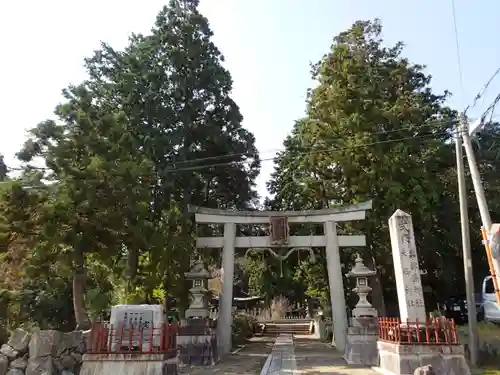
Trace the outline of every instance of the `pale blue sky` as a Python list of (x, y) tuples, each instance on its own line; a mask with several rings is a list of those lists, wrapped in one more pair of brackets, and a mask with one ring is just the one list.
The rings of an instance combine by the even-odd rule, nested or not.
[[(274, 155), (296, 119), (303, 115), (305, 92), (310, 85), (309, 61), (316, 62), (329, 48), (333, 36), (360, 19), (382, 18), (386, 42), (404, 41), (407, 45), (405, 53), (413, 61), (426, 64), (434, 78), (433, 85), (436, 90), (448, 89), (455, 94), (449, 104), (458, 109), (472, 102), (473, 98), (500, 64), (500, 52), (497, 39), (500, 34), (500, 2), (493, 0), (468, 1), (456, 0), (456, 6), (463, 74), (463, 96), (460, 87), (450, 0), (349, 0), (201, 0), (201, 10), (208, 18), (215, 33), (215, 42), (227, 58), (226, 64), (234, 80), (234, 97), (245, 117), (244, 126), (254, 133), (263, 159)], [(0, 44), (2, 48), (0, 67), (3, 76), (0, 94), (1, 122), (0, 153), (4, 154), (9, 165), (15, 165), (14, 154), (25, 139), (25, 130), (51, 115), (54, 107), (60, 99), (60, 90), (70, 83), (77, 83), (85, 78), (81, 60), (104, 40), (116, 47), (124, 46), (129, 32), (147, 32), (153, 22), (157, 12), (166, 1), (152, 0), (141, 2), (126, 0), (88, 0), (84, 2), (53, 0), (38, 1), (26, 0), (17, 2), (5, 1), (0, 4)], [(477, 117), (500, 90), (500, 76), (490, 87), (483, 103), (469, 113)], [(264, 162), (258, 190), (265, 194), (264, 184), (272, 170), (272, 162)]]

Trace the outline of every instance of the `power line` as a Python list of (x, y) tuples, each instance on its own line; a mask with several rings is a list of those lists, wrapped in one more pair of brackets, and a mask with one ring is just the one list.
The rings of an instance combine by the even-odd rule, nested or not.
[[(293, 153), (290, 155), (294, 157), (324, 153), (332, 153), (365, 148), (384, 144), (388, 144), (398, 142), (409, 141), (419, 139), (427, 139), (436, 138), (442, 136), (449, 136), (451, 137), (457, 134), (456, 130), (451, 131), (444, 131), (435, 133), (409, 137), (404, 137), (354, 145), (346, 147), (321, 149), (304, 151), (304, 152)], [(171, 173), (189, 171), (197, 171), (212, 168), (231, 165), (232, 164), (250, 164), (254, 162), (254, 160), (233, 160), (233, 161), (217, 163), (188, 167), (176, 168), (172, 168), (165, 171), (167, 173)], [(266, 158), (259, 160), (263, 162), (275, 161), (277, 157), (275, 155), (274, 157)], [(458, 120), (449, 120), (449, 124), (455, 123)], [(18, 170), (22, 170), (22, 168), (15, 169), (9, 169), (9, 171)], [(45, 170), (49, 168), (38, 168), (41, 170)], [(378, 134), (377, 132), (372, 134)]]
[[(418, 125), (412, 125), (392, 130), (376, 132), (370, 133), (371, 136), (383, 135), (396, 133), (409, 130), (418, 130), (422, 128), (440, 125), (448, 124), (452, 124), (454, 120), (427, 120), (424, 124)], [(214, 160), (231, 157), (248, 156), (248, 153), (235, 153), (231, 154), (221, 155), (216, 156), (200, 158), (176, 162), (176, 164), (189, 163), (193, 163)], [(275, 153), (285, 151), (281, 148), (279, 149), (269, 150), (263, 153), (268, 153), (272, 152)]]
[[(446, 135), (452, 136), (454, 132), (443, 131), (438, 133), (426, 134), (409, 137), (390, 139), (350, 146), (346, 147), (311, 150), (291, 154), (294, 156), (300, 156), (317, 154), (322, 153), (332, 153), (357, 149), (391, 143), (420, 139), (433, 138)], [(214, 167), (225, 166), (233, 164), (252, 164), (256, 160), (251, 159), (249, 160), (234, 160), (225, 162), (210, 164), (199, 165), (191, 167), (173, 168), (165, 170), (166, 173), (201, 170)], [(261, 162), (273, 161), (278, 157), (274, 156), (273, 157), (258, 160)], [(20, 168), (16, 169), (9, 169), (9, 171), (20, 170)], [(49, 168), (39, 168), (43, 170)], [(451, 123), (456, 121), (450, 121)]]
[(461, 64), (460, 47), (458, 33), (457, 21), (456, 18), (455, 1), (451, 0), (452, 10), (454, 29), (455, 39), (457, 58), (457, 63), (459, 74), (460, 87), (461, 93), (462, 105), (463, 107), (464, 97), (463, 74)]
[[(449, 125), (455, 124), (458, 120), (440, 120), (430, 121), (430, 120), (423, 124), (418, 126), (410, 126), (403, 128), (393, 130), (370, 133), (370, 136), (385, 135), (410, 130), (418, 130), (425, 127), (448, 124)], [(190, 167), (172, 168), (165, 172), (195, 170), (206, 167), (212, 167), (222, 165), (229, 165), (235, 163), (245, 163), (250, 164), (254, 162), (254, 160), (242, 160), (236, 161), (232, 161), (224, 162), (207, 165), (203, 165)], [(395, 142), (401, 140), (406, 140), (431, 136), (436, 136), (440, 134), (429, 134), (422, 136), (417, 136), (395, 139), (375, 142), (354, 146), (354, 148), (371, 146), (379, 144)], [(299, 156), (314, 153), (330, 152), (346, 150), (350, 148), (327, 148), (329, 149), (310, 150), (293, 154), (295, 156)], [(198, 162), (215, 159), (240, 156), (247, 156), (246, 152), (241, 154), (224, 155), (205, 158), (193, 159), (185, 162)], [(274, 161), (277, 156), (274, 156), (269, 158), (260, 159), (259, 162)], [(286, 151), (285, 149), (277, 149), (276, 152), (281, 152)], [(440, 133), (443, 135), (446, 133)]]
[[(339, 148), (335, 148), (314, 150), (310, 150), (305, 152), (292, 154), (292, 156), (299, 156), (310, 155), (320, 153), (331, 153), (356, 149), (384, 144), (418, 139), (433, 138), (446, 135), (452, 136), (456, 133), (453, 131), (451, 132), (445, 132), (409, 137), (399, 138), (362, 144)], [(182, 168), (175, 168), (164, 171), (168, 173), (186, 171), (191, 171), (221, 166), (229, 165), (237, 163), (242, 164), (250, 164), (254, 162), (253, 160), (238, 160), (240, 161), (235, 161), (204, 165)], [(259, 161), (274, 161), (276, 157), (262, 159)]]
[[(370, 136), (387, 135), (407, 131), (418, 131), (425, 128), (442, 125), (454, 125), (458, 120), (434, 120), (430, 119), (420, 125), (412, 125), (392, 130), (368, 133)], [(236, 153), (212, 156), (208, 157), (198, 158), (171, 163), (171, 167), (177, 164), (196, 163), (211, 161), (215, 161), (221, 159), (226, 159), (232, 157), (253, 157), (246, 152), (244, 153)], [(287, 149), (282, 148), (278, 149), (268, 150), (263, 153), (275, 153), (284, 151)], [(21, 167), (22, 168), (9, 168), (9, 172), (14, 171), (21, 171), (25, 169)], [(42, 171), (50, 168), (36, 167), (30, 167), (36, 170)], [(218, 163), (221, 164), (229, 164), (242, 161), (233, 161)], [(273, 158), (262, 159), (259, 161), (265, 161), (274, 160), (275, 156), (271, 157)], [(174, 169), (179, 170), (179, 167)], [(217, 163), (212, 165), (218, 165)]]
[(478, 100), (482, 98), (489, 86), (494, 79), (500, 72), (500, 66), (490, 78), (487, 82), (482, 89), (476, 96), (473, 103), (469, 108), (474, 108), (477, 103)]
[(494, 115), (495, 110), (496, 106), (500, 100), (500, 93), (499, 93), (494, 100), (488, 107), (484, 112), (481, 117), (481, 122), (484, 123), (484, 121), (489, 111), (490, 115), (490, 119), (489, 121), (491, 122)]

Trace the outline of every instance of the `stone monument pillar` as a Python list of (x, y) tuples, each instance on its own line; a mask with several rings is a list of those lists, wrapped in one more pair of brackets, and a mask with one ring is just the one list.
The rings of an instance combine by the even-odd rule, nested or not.
[(463, 346), (459, 344), (454, 323), (446, 319), (428, 320), (426, 315), (419, 263), (411, 215), (398, 209), (389, 220), (389, 225), (400, 315), (401, 318), (387, 318), (380, 321), (380, 338), (377, 343), (379, 355), (379, 366), (377, 370), (384, 374), (411, 375), (418, 372), (422, 366), (431, 365), (437, 374), (458, 375), (470, 375), (470, 370), (465, 359)]
[(377, 316), (377, 312), (367, 299), (367, 296), (372, 289), (368, 284), (368, 277), (375, 275), (376, 271), (368, 269), (363, 263), (362, 257), (358, 254), (355, 261), (355, 265), (346, 276), (352, 278), (356, 278), (356, 287), (352, 290), (358, 295), (359, 300), (352, 312), (352, 316), (347, 333), (347, 340), (344, 358), (349, 364), (364, 365), (376, 365), (378, 361), (377, 341), (379, 337)]
[(394, 213), (389, 220), (389, 224), (392, 252), (400, 315), (402, 323), (426, 322), (426, 313), (417, 252), (411, 215), (410, 215), (399, 209)]
[(179, 352), (179, 363), (181, 366), (202, 365), (214, 365), (217, 361), (217, 340), (215, 330), (211, 323), (208, 305), (208, 280), (211, 276), (205, 267), (203, 262), (200, 258), (189, 272), (185, 273), (186, 280), (193, 282), (190, 291), (190, 305), (185, 314), (185, 318), (182, 322), (177, 339), (177, 345)]

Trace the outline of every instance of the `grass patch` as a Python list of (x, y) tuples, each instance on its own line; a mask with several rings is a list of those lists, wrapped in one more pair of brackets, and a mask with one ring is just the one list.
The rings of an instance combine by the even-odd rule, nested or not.
[[(481, 340), (487, 342), (493, 341), (500, 340), (500, 326), (492, 323), (477, 323), (478, 335)], [(462, 337), (468, 338), (468, 328), (466, 324), (462, 326), (457, 326), (457, 333)]]
[[(500, 357), (496, 354), (490, 354), (489, 351), (485, 352), (481, 347), (481, 345), (491, 345), (498, 348), (500, 346), (500, 326), (492, 323), (486, 323), (482, 322), (477, 324), (480, 345), (479, 352), (479, 360), (478, 362), (479, 368), (471, 369), (472, 375), (500, 375)], [(468, 329), (467, 324), (463, 326), (457, 326), (457, 333), (461, 344), (468, 344)], [(498, 349), (495, 352), (498, 353)]]
[(500, 370), (497, 368), (493, 368), (489, 369), (485, 368), (480, 368), (476, 369), (471, 369), (471, 371), (472, 375), (500, 375)]

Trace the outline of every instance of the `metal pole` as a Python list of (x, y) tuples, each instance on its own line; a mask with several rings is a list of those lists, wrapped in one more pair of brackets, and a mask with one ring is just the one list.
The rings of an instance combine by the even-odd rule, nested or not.
[(476, 159), (473, 151), (471, 141), (467, 130), (468, 126), (465, 118), (463, 118), (460, 123), (462, 131), (461, 132), (462, 137), (469, 165), (470, 172), (474, 188), (482, 222), (483, 226), (489, 233), (492, 225), (492, 222), (487, 203), (479, 172), (477, 165)]
[(460, 134), (465, 130), (464, 127), (465, 116), (463, 115), (457, 127), (457, 133), (455, 137), (456, 155), (457, 171), (459, 195), (462, 243), (463, 252), (464, 272), (466, 288), (466, 293), (468, 317), (469, 348), (470, 350), (470, 362), (473, 367), (477, 362), (477, 347), (478, 340), (476, 307), (475, 303), (474, 284), (471, 255), (471, 251), (468, 213), (467, 196), (463, 158), (462, 141)]
[[(488, 207), (477, 164), (470, 138), (468, 130), (468, 125), (465, 117), (461, 123), (463, 130), (461, 133), (468, 161), (469, 167), (479, 209), (483, 227), (484, 227), (488, 235), (488, 240), (491, 240), (491, 234), (492, 222)], [(500, 258), (493, 256), (492, 259), (498, 285), (500, 285)]]

